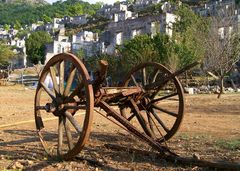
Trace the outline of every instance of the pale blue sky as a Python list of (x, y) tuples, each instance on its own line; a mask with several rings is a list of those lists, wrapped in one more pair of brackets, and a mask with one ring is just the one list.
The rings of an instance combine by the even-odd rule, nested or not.
[[(117, 0), (82, 0), (90, 3), (95, 3), (100, 1), (105, 3), (106, 4), (112, 4)], [(58, 1), (56, 0), (45, 0), (50, 3)]]

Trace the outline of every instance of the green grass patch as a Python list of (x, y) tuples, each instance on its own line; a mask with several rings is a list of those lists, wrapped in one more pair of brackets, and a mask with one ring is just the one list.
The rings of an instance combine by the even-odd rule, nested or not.
[(177, 139), (186, 140), (190, 140), (190, 135), (186, 133), (182, 133), (180, 134), (179, 134)]
[(233, 150), (233, 151), (238, 149), (239, 151), (240, 149), (240, 139), (225, 140), (221, 139), (222, 140), (217, 140), (216, 143), (217, 146), (221, 148), (229, 150)]

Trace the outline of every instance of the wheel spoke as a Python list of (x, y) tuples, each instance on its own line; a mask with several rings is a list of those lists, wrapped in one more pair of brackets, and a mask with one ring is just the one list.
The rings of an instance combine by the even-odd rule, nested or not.
[(146, 110), (148, 121), (150, 128), (154, 134), (153, 124), (153, 121), (148, 111)]
[(59, 77), (59, 93), (62, 94), (63, 94), (64, 90), (64, 60), (60, 62)]
[(129, 121), (130, 121), (134, 118), (135, 114), (134, 112), (129, 118), (126, 119)]
[(171, 94), (163, 97), (151, 100), (150, 104), (151, 103), (153, 103), (158, 102), (162, 100), (166, 100), (165, 99), (173, 97), (178, 95), (177, 91), (176, 93)]
[(70, 150), (73, 149), (74, 145), (73, 147), (73, 142), (70, 127), (69, 129), (68, 120), (67, 122), (65, 115), (63, 118), (63, 122), (66, 134), (67, 138), (68, 146)]
[(46, 112), (46, 109), (47, 111), (46, 106), (36, 106), (35, 109), (38, 110), (45, 110)]
[(134, 76), (132, 74), (131, 77), (135, 85), (138, 86), (138, 84)]
[(50, 67), (50, 73), (53, 83), (54, 90), (56, 95), (60, 92), (59, 91), (58, 88), (59, 90), (56, 77), (56, 73), (54, 67)]
[(62, 154), (62, 150), (63, 136), (63, 119), (60, 115), (59, 119), (58, 130), (58, 143), (57, 152), (60, 157)]
[(70, 99), (77, 95), (79, 95), (81, 90), (84, 86), (83, 82), (79, 83), (77, 87), (69, 96)]
[(158, 116), (154, 111), (155, 110), (151, 109), (151, 112), (155, 118), (162, 127), (167, 133), (170, 131), (167, 127)]
[[(50, 157), (54, 157), (58, 156), (60, 159), (67, 160), (71, 159), (81, 151), (89, 136), (94, 104), (94, 97), (93, 88), (90, 82), (90, 77), (87, 69), (83, 63), (75, 55), (68, 53), (62, 53), (52, 57), (45, 66), (41, 73), (36, 91), (34, 102), (34, 114), (37, 131), (41, 142), (45, 150)], [(55, 120), (56, 125), (50, 124)]]
[[(40, 116), (36, 116), (35, 119), (37, 130), (40, 130), (44, 128), (44, 125), (41, 117)], [(39, 112), (39, 111), (38, 110), (38, 112)], [(38, 115), (39, 115), (39, 114), (38, 113)]]
[(146, 69), (147, 68), (144, 68), (146, 67), (142, 68), (142, 83), (144, 87), (147, 83)]
[(64, 92), (64, 96), (68, 96), (69, 93), (71, 88), (72, 82), (73, 82), (76, 71), (76, 69), (72, 64), (71, 70), (70, 68), (70, 72), (67, 82), (66, 87)]
[(42, 82), (40, 82), (40, 84), (47, 93), (52, 99), (53, 100), (55, 101), (55, 96), (51, 90)]
[(162, 108), (154, 104), (152, 104), (152, 107), (158, 110), (168, 114), (175, 117), (178, 117), (178, 114), (175, 113)]
[(133, 99), (130, 100), (130, 101), (133, 108), (133, 111), (137, 118), (141, 126), (147, 135), (151, 137), (155, 137), (153, 133), (148, 126), (147, 123), (141, 114), (139, 109), (137, 105)]
[(66, 111), (65, 114), (65, 115), (68, 119), (79, 134), (82, 132), (82, 128), (80, 127), (75, 119), (70, 112)]
[[(126, 119), (130, 120), (134, 117), (138, 122), (138, 130), (143, 131), (149, 136), (156, 140), (160, 143), (170, 139), (176, 132), (182, 120), (184, 112), (184, 97), (182, 86), (177, 77), (179, 72), (174, 73), (170, 70), (162, 65), (154, 62), (147, 62), (138, 65), (129, 72), (128, 77), (124, 81), (124, 87), (135, 86), (141, 86), (145, 90), (143, 96), (136, 97), (140, 103), (135, 103), (138, 109), (141, 113), (135, 111), (134, 106), (130, 103), (125, 103), (125, 110), (121, 110)], [(148, 130), (144, 129), (145, 126), (150, 130), (154, 137), (150, 135)], [(141, 118), (142, 116), (145, 121), (145, 125), (141, 123)], [(127, 113), (126, 110), (132, 109), (132, 111)]]
[(153, 74), (154, 72), (151, 83), (154, 83), (155, 82), (157, 77), (160, 72), (158, 69), (154, 69), (154, 70)]
[(64, 108), (64, 109), (69, 110), (70, 109), (77, 110), (82, 109), (82, 110), (86, 109), (85, 105), (80, 106), (82, 105), (73, 106), (69, 105), (65, 105)]

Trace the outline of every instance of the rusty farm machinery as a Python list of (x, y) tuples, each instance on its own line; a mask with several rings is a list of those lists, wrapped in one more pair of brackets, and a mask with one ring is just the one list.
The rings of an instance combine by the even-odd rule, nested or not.
[[(71, 54), (67, 53), (62, 53), (51, 58), (42, 71), (36, 92), (34, 108), (35, 110), (35, 121), (38, 135), (43, 146), (48, 155), (53, 156), (57, 156), (65, 160), (70, 160), (81, 151), (89, 138), (94, 111), (103, 115), (130, 133), (148, 144), (155, 150), (161, 154), (168, 154), (168, 159), (173, 161), (188, 162), (194, 163), (194, 161), (180, 157), (161, 144), (171, 138), (177, 131), (180, 126), (184, 113), (184, 94), (182, 86), (177, 77), (180, 74), (198, 64), (194, 63), (180, 70), (173, 73), (161, 64), (152, 62), (143, 63), (135, 67), (128, 73), (123, 81), (121, 86), (113, 87), (104, 87), (103, 83), (105, 79), (108, 65), (106, 61), (99, 61), (100, 69), (98, 70), (96, 78), (92, 80), (84, 64), (78, 58)], [(45, 83), (49, 77), (52, 83), (52, 89)], [(53, 116), (56, 117), (55, 124), (48, 122)], [(100, 112), (96, 109), (102, 109), (106, 113)]]

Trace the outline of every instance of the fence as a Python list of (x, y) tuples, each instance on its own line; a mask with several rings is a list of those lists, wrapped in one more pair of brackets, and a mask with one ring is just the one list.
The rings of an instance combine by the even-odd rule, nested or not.
[(28, 86), (32, 86), (36, 84), (37, 82), (38, 84), (39, 79), (38, 75), (20, 75), (20, 77), (12, 78), (10, 76), (9, 81), (14, 83), (21, 84)]

